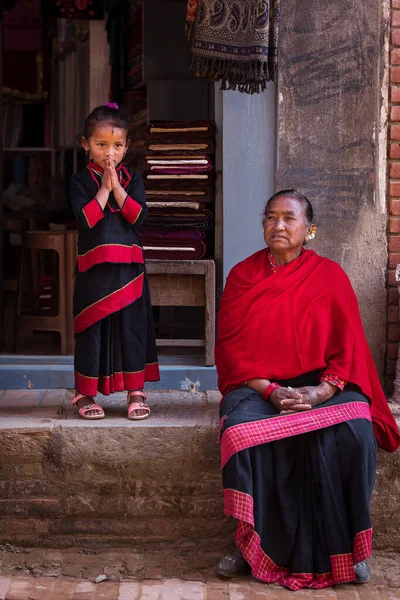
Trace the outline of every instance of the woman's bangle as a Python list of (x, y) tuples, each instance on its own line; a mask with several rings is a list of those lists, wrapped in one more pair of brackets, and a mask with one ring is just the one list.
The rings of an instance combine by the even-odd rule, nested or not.
[(262, 396), (264, 400), (268, 400), (271, 395), (277, 388), (281, 387), (278, 383), (274, 382), (275, 383), (272, 383), (268, 386), (267, 387), (262, 394)]

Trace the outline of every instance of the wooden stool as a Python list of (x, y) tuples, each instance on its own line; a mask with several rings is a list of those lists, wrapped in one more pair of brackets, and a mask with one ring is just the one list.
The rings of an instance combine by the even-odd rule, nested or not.
[[(12, 233), (16, 233), (22, 236), (26, 231), (30, 230), (35, 229), (34, 224), (34, 219), (30, 218), (22, 218), (10, 217), (8, 215), (4, 217), (4, 225), (3, 230)], [(4, 292), (18, 292), (18, 276), (14, 279), (4, 279)]]
[[(17, 302), (18, 284), (19, 278), (16, 273), (15, 277), (5, 277), (2, 283), (3, 303), (3, 309), (0, 318), (0, 329), (2, 333), (1, 348), (3, 348), (5, 341), (4, 337), (5, 335), (4, 321), (5, 315), (5, 300), (7, 295), (15, 294), (15, 303), (13, 311), (12, 336), (12, 350), (15, 351), (15, 346), (17, 323)], [(3, 226), (3, 230), (11, 233), (15, 233), (21, 236), (21, 238), (26, 231), (35, 229), (35, 219), (30, 217), (17, 217), (10, 215), (5, 215)], [(20, 264), (22, 253), (22, 245), (18, 250), (17, 257)]]
[[(66, 232), (62, 231), (32, 231), (24, 233), (21, 262), (20, 277), (18, 289), (17, 310), (17, 324), (18, 328), (25, 328), (32, 331), (36, 330), (41, 331), (59, 331), (61, 339), (61, 354), (64, 355), (68, 353), (68, 338), (66, 288), (66, 251), (65, 236)], [(31, 257), (39, 250), (52, 250), (58, 253), (58, 279), (55, 287), (53, 284), (53, 291), (57, 289), (57, 303), (58, 309), (56, 315), (48, 316), (36, 311), (28, 313), (21, 312), (22, 296), (22, 288), (24, 273), (25, 254), (28, 249)], [(31, 270), (33, 289), (35, 289), (39, 281), (36, 261), (33, 261), (34, 266)]]
[(211, 260), (195, 260), (191, 261), (185, 260), (174, 261), (154, 260), (147, 260), (146, 265), (151, 295), (152, 306), (172, 306), (205, 307), (205, 334), (204, 339), (157, 339), (157, 345), (166, 347), (170, 346), (179, 347), (205, 347), (205, 366), (214, 366), (215, 324), (215, 263)]

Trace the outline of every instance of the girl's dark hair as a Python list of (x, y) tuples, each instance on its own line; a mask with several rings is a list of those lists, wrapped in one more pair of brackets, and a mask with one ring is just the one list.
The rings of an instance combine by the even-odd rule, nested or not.
[(106, 105), (102, 105), (95, 108), (87, 117), (85, 121), (83, 136), (87, 139), (92, 135), (94, 131), (100, 124), (105, 123), (116, 128), (125, 129), (127, 134), (127, 140), (130, 136), (130, 128), (128, 119), (121, 109), (112, 107)]
[(264, 216), (265, 216), (269, 206), (272, 201), (281, 197), (287, 197), (292, 198), (296, 200), (302, 204), (307, 225), (311, 225), (313, 223), (314, 213), (313, 208), (310, 202), (307, 197), (302, 194), (294, 189), (290, 189), (286, 190), (282, 190), (276, 193), (270, 197), (266, 204), (264, 211)]

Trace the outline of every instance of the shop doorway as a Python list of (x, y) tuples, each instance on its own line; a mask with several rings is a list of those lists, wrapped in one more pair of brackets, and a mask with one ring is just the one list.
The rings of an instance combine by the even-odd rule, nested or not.
[[(53, 251), (37, 250), (32, 261), (32, 251), (26, 245), (27, 232), (74, 232), (76, 225), (68, 199), (68, 182), (72, 173), (85, 167), (86, 157), (79, 144), (84, 118), (94, 106), (109, 99), (110, 89), (131, 116), (133, 133), (128, 165), (140, 170), (144, 168), (144, 138), (150, 121), (211, 121), (214, 117), (214, 86), (195, 78), (189, 67), (189, 47), (184, 35), (185, 2), (146, 1), (142, 4), (129, 2), (124, 24), (132, 34), (126, 36), (125, 58), (120, 65), (119, 79), (108, 61), (110, 53), (118, 51), (107, 39), (105, 30), (106, 22), (55, 18), (47, 18), (40, 13), (40, 2), (30, 2), (31, 14), (22, 14), (17, 6), (6, 14), (2, 26), (2, 138), (1, 142), (2, 182), (3, 255), (1, 323), (1, 352), (6, 355), (41, 357), (71, 356), (71, 345), (64, 344), (60, 332), (40, 329), (43, 317), (57, 314), (64, 296), (70, 294), (71, 276), (60, 268), (60, 255)], [(203, 307), (163, 307), (154, 308), (158, 338), (196, 339), (205, 326)], [(167, 363), (202, 364), (202, 351), (194, 344), (179, 348), (178, 343), (169, 347), (164, 341), (159, 350)], [(215, 260), (215, 246), (213, 238), (206, 259)], [(37, 317), (38, 329), (30, 320), (26, 328), (26, 314)], [(212, 236), (220, 237), (212, 224)], [(70, 302), (61, 308), (70, 312)]]

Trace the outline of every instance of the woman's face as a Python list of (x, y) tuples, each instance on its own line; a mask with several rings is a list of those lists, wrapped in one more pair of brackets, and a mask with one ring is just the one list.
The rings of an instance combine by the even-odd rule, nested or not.
[(295, 252), (300, 254), (306, 235), (310, 228), (306, 222), (303, 205), (298, 200), (285, 196), (281, 196), (272, 201), (269, 205), (266, 211), (263, 223), (265, 243), (277, 254), (282, 255), (286, 254), (290, 255)]

